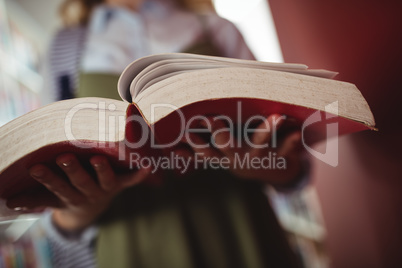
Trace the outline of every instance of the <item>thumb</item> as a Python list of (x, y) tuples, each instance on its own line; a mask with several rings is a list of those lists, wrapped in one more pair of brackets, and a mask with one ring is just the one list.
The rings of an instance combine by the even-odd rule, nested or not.
[(143, 181), (150, 175), (151, 171), (151, 167), (146, 167), (148, 168), (142, 168), (137, 171), (127, 174), (122, 177), (121, 188), (122, 189), (130, 187), (135, 185), (138, 184)]

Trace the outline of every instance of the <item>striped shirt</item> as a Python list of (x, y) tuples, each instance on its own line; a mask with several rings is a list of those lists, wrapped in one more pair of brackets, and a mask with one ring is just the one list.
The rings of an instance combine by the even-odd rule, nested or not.
[(94, 248), (97, 232), (97, 228), (94, 226), (89, 227), (81, 233), (77, 234), (70, 234), (64, 233), (57, 229), (53, 223), (51, 217), (51, 211), (46, 211), (43, 215), (40, 221), (41, 225), (47, 236), (51, 252), (53, 268), (95, 268), (96, 266)]
[(140, 57), (161, 53), (181, 52), (204, 39), (207, 31), (212, 44), (221, 52), (221, 56), (245, 59), (255, 59), (237, 28), (231, 23), (213, 13), (202, 15), (203, 19), (198, 15), (178, 9), (171, 5), (154, 0), (148, 0), (139, 14), (119, 8), (101, 5), (96, 8), (87, 27), (79, 27), (63, 29), (57, 33), (51, 46), (50, 57), (50, 72), (52, 92), (55, 92), (55, 100), (66, 99), (74, 97), (78, 86), (78, 72), (100, 72), (120, 74), (128, 64)]
[[(81, 27), (62, 29), (57, 33), (51, 46), (50, 59), (51, 85), (55, 93), (55, 99), (64, 99), (73, 98), (78, 87), (78, 75), (80, 71), (91, 72), (97, 72), (102, 71), (116, 73), (121, 72), (125, 66), (137, 57), (166, 52), (180, 52), (197, 42), (205, 33), (205, 27), (208, 27), (209, 35), (212, 43), (222, 52), (223, 56), (247, 59), (255, 59), (245, 43), (240, 33), (234, 25), (226, 20), (214, 14), (207, 15), (204, 26), (196, 15), (182, 10), (175, 9), (168, 5), (157, 4), (147, 1), (148, 5), (142, 15), (131, 13), (133, 18), (127, 18), (127, 11), (116, 8), (110, 8), (106, 6), (99, 6), (94, 12), (88, 27)], [(79, 235), (63, 234), (53, 225), (49, 211), (43, 216), (42, 223), (51, 247), (54, 267), (69, 268), (87, 268), (96, 267), (94, 248), (97, 231), (96, 227), (90, 227)], [(126, 56), (120, 54), (120, 58), (129, 59), (129, 62), (108, 61), (112, 55), (111, 51), (127, 52)], [(112, 31), (132, 20), (130, 27), (125, 27), (126, 32), (117, 34)], [(117, 42), (115, 38), (122, 38), (123, 42)], [(133, 38), (130, 33), (138, 35)], [(135, 28), (130, 30), (131, 26)]]

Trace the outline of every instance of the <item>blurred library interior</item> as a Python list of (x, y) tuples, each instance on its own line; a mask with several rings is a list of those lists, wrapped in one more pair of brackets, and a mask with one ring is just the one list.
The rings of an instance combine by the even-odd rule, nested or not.
[[(201, 12), (206, 9), (213, 9), (221, 16), (235, 23), (258, 60), (277, 62), (302, 63), (312, 68), (328, 69), (339, 72), (337, 79), (356, 84), (368, 102), (374, 114), (379, 132), (369, 131), (340, 137), (338, 143), (338, 165), (334, 168), (315, 158), (311, 158), (311, 179), (304, 188), (283, 194), (267, 187), (267, 195), (294, 250), (302, 260), (305, 268), (331, 267), (335, 268), (402, 267), (402, 121), (400, 105), (402, 98), (402, 85), (399, 66), (402, 61), (402, 34), (401, 28), (402, 1), (374, 1), (354, 0), (350, 1), (284, 0), (214, 0), (214, 8), (207, 4), (211, 1), (189, 0)], [(0, 0), (0, 126), (15, 118), (50, 102), (45, 76), (47, 51), (55, 31), (61, 27), (58, 10), (62, 0)], [(50, 254), (45, 246), (43, 234), (34, 232), (29, 228), (39, 218), (37, 214), (21, 214), (10, 211), (0, 211), (0, 267), (50, 267)], [(325, 144), (316, 144), (317, 151), (325, 151)]]

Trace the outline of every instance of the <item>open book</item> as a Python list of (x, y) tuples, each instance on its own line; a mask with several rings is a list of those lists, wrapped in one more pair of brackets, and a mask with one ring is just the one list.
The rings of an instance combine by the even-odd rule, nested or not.
[(118, 89), (123, 101), (101, 98), (80, 98), (56, 102), (22, 116), (1, 127), (0, 132), (0, 148), (1, 152), (0, 173), (0, 197), (4, 198), (39, 186), (28, 174), (28, 168), (37, 163), (46, 163), (56, 169), (53, 162), (57, 155), (64, 152), (73, 152), (85, 159), (96, 153), (105, 154), (117, 167), (128, 168), (130, 152), (141, 152), (142, 155), (168, 152), (180, 139), (202, 116), (220, 115), (233, 120), (236, 126), (245, 124), (252, 117), (259, 118), (274, 113), (287, 115), (303, 129), (303, 137), (307, 145), (327, 137), (326, 126), (330, 123), (337, 123), (339, 127), (336, 136), (367, 129), (375, 129), (374, 119), (367, 103), (357, 88), (352, 84), (331, 79), (336, 73), (324, 70), (311, 70), (301, 64), (289, 64), (271, 63), (187, 54), (161, 54), (138, 59), (126, 68), (119, 80)]

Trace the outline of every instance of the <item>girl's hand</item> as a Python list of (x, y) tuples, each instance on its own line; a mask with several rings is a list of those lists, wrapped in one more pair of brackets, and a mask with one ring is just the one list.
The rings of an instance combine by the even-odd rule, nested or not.
[[(198, 155), (198, 159), (204, 159), (204, 161), (211, 161), (225, 158), (225, 164), (232, 173), (241, 178), (248, 179), (254, 179), (277, 185), (285, 185), (291, 182), (300, 174), (302, 169), (301, 152), (301, 135), (300, 131), (296, 131), (285, 133), (280, 137), (276, 136), (277, 132), (281, 127), (286, 119), (279, 115), (274, 114), (268, 117), (256, 127), (253, 134), (249, 137), (247, 142), (243, 139), (240, 146), (237, 145), (237, 140), (231, 133), (225, 121), (209, 118), (201, 123), (211, 134), (211, 143), (207, 147), (207, 142), (198, 135), (191, 132), (184, 141), (192, 148), (194, 158), (194, 153)], [(187, 156), (192, 155), (187, 152)], [(243, 161), (247, 159), (251, 161)]]
[(149, 170), (143, 169), (132, 173), (117, 176), (111, 167), (106, 157), (98, 155), (91, 158), (90, 162), (96, 173), (96, 179), (90, 176), (73, 154), (64, 154), (57, 157), (56, 162), (58, 166), (62, 169), (68, 180), (65, 177), (58, 175), (46, 166), (41, 164), (33, 166), (30, 170), (31, 176), (43, 185), (53, 194), (52, 198), (36, 198), (33, 196), (17, 196), (7, 201), (7, 205), (12, 208), (19, 207), (25, 207), (29, 209), (37, 207), (54, 207), (53, 220), (56, 225), (63, 230), (68, 231), (79, 231), (93, 223), (108, 207), (112, 199), (125, 188), (130, 187), (139, 183), (145, 179), (149, 173)]

